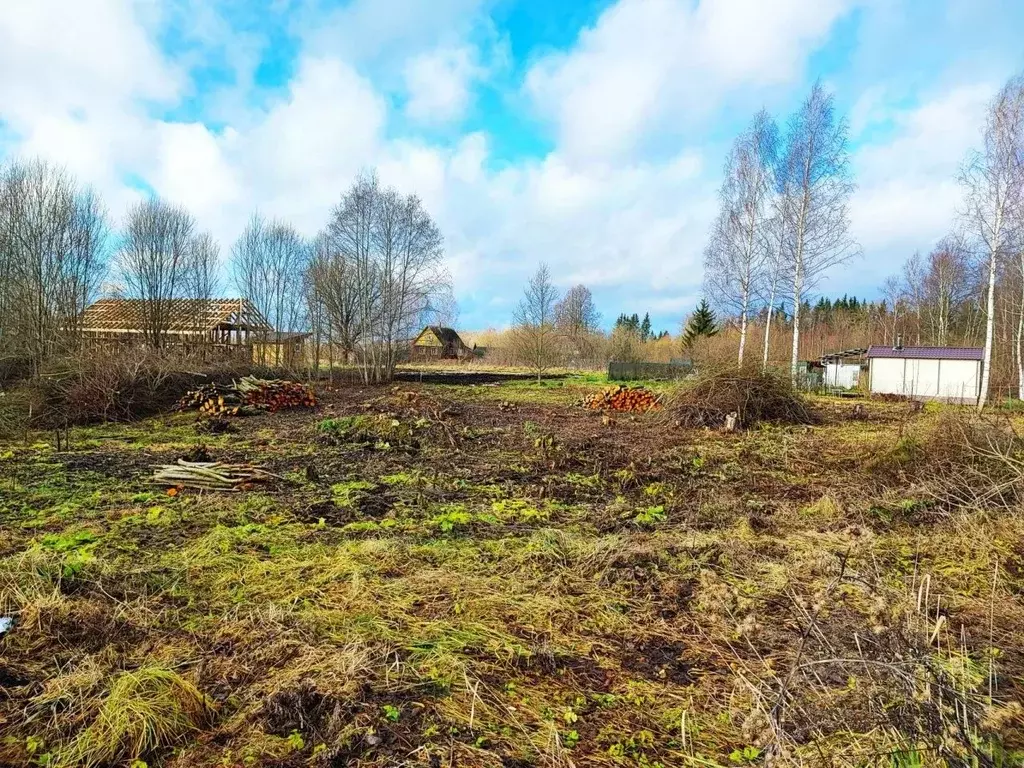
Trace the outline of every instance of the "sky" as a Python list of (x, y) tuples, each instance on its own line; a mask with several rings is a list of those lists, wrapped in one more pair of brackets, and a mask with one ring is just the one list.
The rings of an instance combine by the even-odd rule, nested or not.
[(762, 106), (784, 121), (819, 78), (835, 95), (837, 107), (849, 122), (852, 171), (858, 186), (850, 202), (852, 233), (864, 254), (830, 273), (819, 293), (875, 297), (881, 282), (916, 250), (926, 251), (952, 226), (960, 202), (956, 174), (967, 152), (978, 145), (986, 105), (1003, 82), (1024, 67), (1024, 3), (1016, 0), (264, 0), (0, 0), (0, 158), (41, 157), (59, 164), (101, 192), (116, 223), (134, 200), (153, 193), (186, 207), (220, 243), (223, 260), (253, 211), (292, 222), (304, 235), (314, 236), (359, 171), (376, 168), (383, 182), (419, 196), (445, 235), (445, 256), (461, 309), (460, 328), (506, 327), (528, 277), (545, 261), (560, 291), (582, 282), (591, 289), (607, 326), (621, 313), (650, 313), (656, 329), (675, 331), (702, 294), (702, 257), (728, 146)]

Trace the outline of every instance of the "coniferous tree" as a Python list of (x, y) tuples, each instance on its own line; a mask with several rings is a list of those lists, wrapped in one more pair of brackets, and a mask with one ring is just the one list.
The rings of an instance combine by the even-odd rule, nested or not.
[(645, 315), (639, 329), (640, 340), (645, 342), (652, 338), (652, 331), (649, 313), (645, 313)]
[(683, 347), (690, 348), (699, 338), (715, 336), (718, 332), (717, 322), (714, 313), (710, 308), (706, 300), (703, 298), (688, 322), (683, 334)]

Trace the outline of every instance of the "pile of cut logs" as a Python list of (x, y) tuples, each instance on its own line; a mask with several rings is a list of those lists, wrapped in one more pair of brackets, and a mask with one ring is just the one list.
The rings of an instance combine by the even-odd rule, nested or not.
[(276, 411), (284, 408), (301, 407), (312, 407), (316, 405), (315, 395), (309, 387), (294, 381), (261, 379), (249, 376), (228, 385), (208, 384), (186, 393), (177, 404), (178, 410), (198, 409), (201, 415), (211, 417), (249, 415), (260, 410)]
[(653, 409), (659, 408), (661, 404), (660, 396), (643, 387), (632, 387), (624, 385), (616, 385), (584, 398), (583, 405), (592, 410), (602, 410), (644, 412)]

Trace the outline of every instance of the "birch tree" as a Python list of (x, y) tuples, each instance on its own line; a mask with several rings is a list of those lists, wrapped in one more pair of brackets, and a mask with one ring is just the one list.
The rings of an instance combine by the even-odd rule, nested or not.
[(1017, 371), (1018, 399), (1024, 400), (1024, 225), (1016, 228), (1015, 234), (1011, 241), (1011, 256), (1009, 260), (1017, 282), (1018, 291), (1017, 316), (1016, 326), (1014, 330), (1014, 355)]
[(986, 273), (985, 316), (985, 334), (982, 375), (978, 408), (982, 410), (988, 397), (992, 361), (997, 273), (1021, 224), (1022, 188), (1024, 184), (1024, 74), (1011, 79), (999, 92), (990, 106), (984, 128), (982, 149), (971, 153), (961, 171), (961, 182), (965, 191), (964, 219), (966, 228), (983, 255)]
[(784, 181), (777, 164), (775, 176), (776, 189), (772, 199), (772, 214), (766, 223), (765, 231), (766, 235), (764, 269), (764, 279), (760, 285), (762, 290), (761, 297), (766, 305), (762, 358), (762, 370), (767, 370), (770, 348), (770, 336), (776, 301), (783, 283), (789, 250), (787, 246), (786, 206), (787, 198), (780, 193)]
[(778, 147), (778, 129), (771, 117), (763, 109), (755, 117), (749, 128), (736, 139), (725, 164), (725, 178), (719, 193), (721, 209), (712, 229), (704, 260), (706, 292), (715, 303), (739, 316), (739, 331), (738, 365), (743, 366), (750, 310), (760, 283), (764, 280), (768, 238), (767, 223), (773, 187), (773, 171)]
[(796, 377), (799, 354), (801, 308), (807, 292), (817, 284), (829, 269), (852, 258), (860, 251), (849, 235), (848, 201), (854, 187), (850, 178), (846, 122), (836, 116), (832, 95), (827, 93), (820, 83), (815, 83), (807, 100), (788, 122), (783, 164), (784, 170), (780, 208), (784, 216), (785, 244), (788, 252), (787, 271), (792, 279), (793, 321), (791, 372)]

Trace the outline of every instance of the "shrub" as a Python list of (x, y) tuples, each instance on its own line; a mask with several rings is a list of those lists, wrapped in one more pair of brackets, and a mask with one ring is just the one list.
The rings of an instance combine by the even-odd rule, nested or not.
[(226, 383), (252, 371), (252, 366), (235, 364), (209, 365), (193, 368), (189, 359), (134, 350), (127, 354), (93, 355), (51, 362), (38, 378), (25, 382), (17, 392), (17, 397), (33, 405), (31, 412), (31, 426), (43, 429), (58, 429), (70, 426), (111, 421), (127, 421), (171, 409), (184, 393), (204, 383)]

